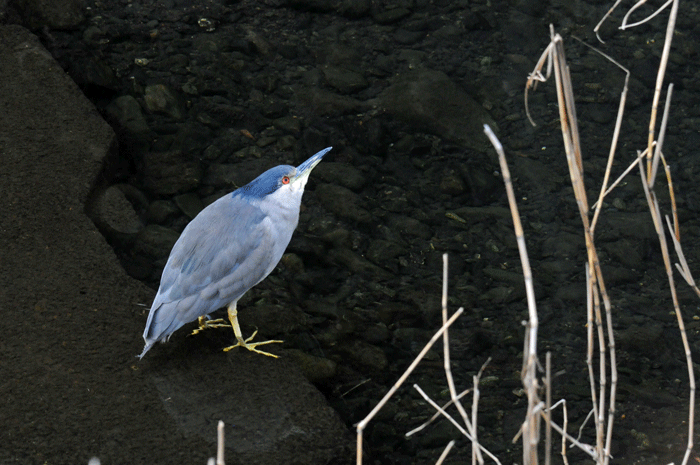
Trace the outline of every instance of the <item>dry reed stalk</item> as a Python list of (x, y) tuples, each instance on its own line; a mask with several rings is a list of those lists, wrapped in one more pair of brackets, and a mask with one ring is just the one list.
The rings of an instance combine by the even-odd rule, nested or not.
[[(621, 30), (637, 26), (647, 22), (662, 12), (670, 4), (675, 0), (668, 0), (665, 4), (660, 7), (653, 13), (644, 19), (632, 24), (627, 24), (629, 16), (638, 8), (645, 4), (647, 0), (640, 0), (630, 8), (624, 17), (620, 27)], [(596, 36), (601, 43), (605, 43), (599, 35), (599, 30), (602, 25), (622, 1), (623, 0), (616, 0), (615, 4), (612, 6), (599, 22), (594, 29)]]
[(225, 465), (224, 458), (225, 441), (224, 438), (224, 421), (219, 420), (217, 427), (217, 453), (216, 458), (209, 458), (207, 464), (210, 465)]
[(456, 442), (455, 440), (451, 440), (446, 447), (436, 463), (436, 465), (441, 465), (444, 461), (452, 448)]
[(550, 465), (551, 461), (551, 446), (552, 442), (551, 431), (551, 388), (551, 352), (546, 352), (545, 367), (545, 440), (545, 465)]
[[(672, 185), (670, 181), (670, 171), (662, 153), (663, 141), (670, 104), (673, 85), (671, 83), (668, 90), (664, 112), (655, 152), (651, 160), (647, 159), (647, 174), (655, 175), (648, 180), (640, 163), (640, 176), (649, 208), (659, 240), (675, 313), (683, 344), (685, 353), (690, 385), (688, 433), (688, 439), (682, 465), (687, 464), (693, 445), (694, 416), (695, 402), (695, 380), (691, 353), (680, 306), (677, 296), (668, 246), (663, 225), (660, 207), (653, 187), (656, 171), (659, 163), (663, 163), (669, 184), (669, 188), (672, 192)], [(670, 219), (666, 217), (667, 224), (676, 252), (683, 266), (675, 265), (681, 270), (681, 274), (692, 287), (696, 288), (683, 254), (679, 238), (677, 220), (674, 214), (675, 228), (671, 226)], [(675, 214), (675, 202), (673, 202), (673, 209)]]
[[(686, 465), (689, 459), (693, 444), (694, 415), (695, 397), (695, 380), (691, 353), (680, 306), (678, 300), (673, 275), (673, 269), (671, 265), (670, 256), (663, 226), (658, 200), (650, 185), (647, 183), (645, 174), (640, 163), (640, 176), (650, 211), (659, 240), (672, 298), (674, 309), (684, 348), (689, 376), (690, 391), (689, 406), (688, 440), (683, 460), (681, 465)], [(670, 222), (667, 217), (668, 226), (675, 245), (677, 241), (671, 228)]]
[[(441, 416), (439, 409), (432, 417), (427, 420), (421, 425), (406, 433), (405, 434), (406, 437), (409, 437), (424, 429), (428, 426), (434, 421)], [(453, 404), (453, 400), (451, 399), (440, 407), (441, 410), (446, 410), (449, 406)], [(461, 399), (463, 397), (473, 391), (471, 388), (460, 393), (457, 397)], [(489, 359), (486, 363), (488, 363)]]
[(654, 136), (656, 125), (656, 120), (659, 100), (661, 93), (671, 45), (676, 22), (679, 0), (669, 0), (648, 17), (642, 20), (632, 24), (627, 24), (628, 18), (637, 8), (646, 3), (646, 0), (639, 0), (628, 12), (623, 19), (620, 29), (630, 28), (644, 23), (656, 16), (670, 4), (672, 4), (671, 10), (667, 24), (664, 46), (661, 57), (656, 81), (649, 126), (647, 149), (647, 181), (653, 186), (651, 171), (651, 162), (652, 146), (655, 140)]
[[(545, 81), (554, 69), (564, 143), (574, 191), (581, 215), (589, 260), (586, 268), (587, 282), (588, 355), (587, 359), (593, 404), (593, 415), (596, 426), (596, 462), (604, 464), (608, 463), (614, 417), (616, 385), (616, 367), (610, 306), (600, 270), (594, 243), (594, 229), (604, 198), (633, 167), (638, 163), (649, 208), (659, 238), (670, 287), (675, 312), (686, 356), (690, 388), (688, 441), (683, 461), (684, 465), (688, 462), (693, 443), (695, 382), (689, 345), (675, 289), (669, 255), (659, 207), (653, 188), (659, 164), (663, 165), (668, 183), (672, 209), (673, 223), (666, 217), (667, 223), (680, 263), (676, 265), (684, 278), (700, 297), (700, 292), (695, 284), (682, 252), (674, 191), (669, 167), (663, 155), (662, 149), (670, 105), (672, 84), (669, 88), (658, 137), (654, 138), (659, 101), (678, 9), (678, 0), (669, 0), (646, 18), (633, 24), (628, 24), (628, 17), (647, 0), (641, 0), (628, 11), (623, 20), (621, 29), (632, 27), (646, 22), (671, 5), (663, 50), (658, 71), (650, 117), (647, 147), (614, 184), (607, 189), (607, 184), (623, 115), (629, 72), (625, 70), (627, 74), (619, 108), (605, 176), (592, 222), (588, 223), (588, 208), (582, 178), (580, 145), (576, 125), (576, 116), (568, 71), (565, 61), (561, 37), (552, 33), (552, 40), (529, 77), (526, 89), (526, 110), (527, 106), (527, 90), (539, 81)], [(607, 427), (604, 443), (602, 439), (604, 420), (606, 369), (604, 330), (607, 330), (610, 359), (611, 380)], [(595, 378), (592, 359), (594, 343), (593, 323), (598, 330), (600, 399), (596, 399)], [(605, 308), (606, 324), (604, 329), (600, 311), (601, 296)], [(620, 2), (618, 0), (595, 29), (596, 35), (600, 26)], [(547, 63), (547, 76), (541, 75), (546, 57)], [(646, 161), (644, 168), (640, 161), (644, 156)], [(619, 66), (625, 69), (606, 55), (599, 52)]]
[(502, 177), (505, 185), (519, 252), (526, 290), (529, 320), (526, 324), (526, 334), (524, 340), (523, 365), (521, 376), (524, 387), (527, 393), (528, 403), (526, 417), (521, 428), (523, 439), (523, 465), (534, 465), (538, 463), (538, 449), (540, 424), (538, 411), (543, 407), (538, 393), (539, 387), (537, 375), (538, 360), (537, 355), (537, 333), (539, 325), (531, 270), (523, 231), (518, 210), (509, 170), (502, 145), (489, 126), (484, 124), (484, 131), (498, 154)]
[[(474, 396), (472, 412), (473, 419), (470, 423), (466, 411), (462, 405), (456, 390), (451, 370), (449, 339), (448, 329), (443, 332), (443, 355), (444, 369), (452, 403), (454, 403), (464, 422), (471, 437), (472, 445), (472, 461), (473, 465), (478, 461), (479, 465), (484, 463), (477, 437), (476, 420), (476, 413), (478, 402), (478, 384), (474, 384)], [(448, 291), (448, 256), (445, 252), (443, 255), (443, 281), (442, 298), (441, 302), (442, 306), (442, 316), (443, 326), (446, 322), (448, 317), (447, 299)]]
[[(680, 230), (678, 222), (674, 190), (669, 167), (663, 155), (663, 145), (670, 107), (673, 84), (669, 85), (658, 137), (654, 139), (658, 108), (679, 7), (679, 0), (669, 0), (647, 17), (633, 24), (628, 24), (629, 16), (647, 0), (639, 0), (627, 13), (623, 19), (620, 29), (630, 28), (645, 23), (662, 12), (667, 6), (672, 5), (667, 23), (663, 49), (658, 70), (650, 116), (647, 146), (643, 153), (639, 154), (638, 160), (645, 156), (646, 170), (639, 164), (641, 179), (648, 205), (659, 240), (672, 298), (675, 313), (685, 352), (690, 388), (689, 398), (688, 439), (682, 465), (687, 464), (693, 445), (695, 398), (695, 379), (691, 354), (684, 323), (677, 297), (668, 247), (662, 222), (662, 217), (657, 198), (653, 190), (659, 163), (664, 166), (671, 202), (673, 225), (666, 215), (666, 223), (680, 264), (676, 263), (676, 267), (689, 285), (700, 296), (684, 256), (680, 242)], [(619, 0), (613, 7), (617, 6)]]
[[(538, 400), (535, 404), (528, 403), (528, 411), (523, 425), (514, 439), (514, 442), (523, 434), (524, 451), (523, 449), (524, 460), (537, 460), (536, 451), (538, 439), (539, 422), (532, 417), (543, 416), (547, 425), (559, 433), (562, 437), (562, 455), (564, 463), (568, 463), (566, 456), (566, 441), (582, 450), (596, 460), (600, 455), (594, 447), (582, 443), (565, 432), (568, 421), (564, 400), (557, 402), (551, 409), (562, 403), (564, 404), (564, 427), (562, 428), (552, 421), (547, 405)], [(504, 180), (514, 220), (514, 226), (521, 256), (524, 254), (527, 260), (524, 236), (520, 222), (509, 170), (505, 161), (505, 156), (501, 143), (489, 127), (485, 124), (485, 132), (498, 154)], [(526, 287), (532, 287), (532, 278), (528, 261), (523, 262), (523, 269), (527, 268), (528, 273), (524, 272)], [(529, 352), (528, 346), (529, 336), (533, 334), (528, 326), (526, 332), (524, 357), (527, 361)], [(534, 291), (532, 291), (532, 302), (528, 292), (528, 307), (536, 313), (536, 307), (534, 303)], [(533, 383), (523, 374), (523, 383), (528, 382), (530, 387), (537, 382)], [(539, 64), (544, 65), (542, 59)], [(533, 435), (536, 439), (532, 442)], [(535, 454), (531, 451), (535, 448)], [(529, 462), (533, 464), (538, 462)]]
[[(548, 63), (547, 78), (554, 71), (561, 128), (570, 176), (582, 223), (588, 258), (587, 286), (588, 292), (587, 310), (589, 326), (588, 331), (588, 365), (596, 434), (596, 453), (598, 464), (607, 465), (612, 437), (612, 428), (614, 420), (617, 374), (614, 337), (612, 329), (612, 318), (611, 305), (604, 282), (594, 241), (592, 225), (589, 219), (589, 208), (585, 186), (583, 180), (583, 167), (574, 98), (569, 70), (564, 53), (563, 40), (550, 26), (551, 41), (527, 82), (526, 91), (537, 81), (544, 80), (541, 71), (546, 56)], [(596, 382), (592, 361), (594, 341), (592, 321), (597, 329), (598, 349), (598, 385), (599, 395), (596, 395)], [(615, 137), (609, 156), (609, 166), (614, 155), (617, 140)], [(619, 126), (623, 111), (620, 109), (616, 126)], [(610, 371), (610, 388), (607, 387), (608, 367)], [(605, 324), (601, 310), (601, 299), (605, 312)], [(607, 423), (605, 418), (606, 402), (607, 402)], [(622, 104), (625, 99), (623, 90)]]
[(603, 203), (603, 199), (612, 188), (607, 189), (612, 169), (614, 159), (619, 139), (621, 125), (622, 123), (628, 90), (630, 74), (629, 70), (623, 66), (611, 57), (598, 49), (576, 39), (581, 43), (592, 49), (624, 71), (626, 75), (623, 88), (621, 92), (620, 101), (612, 139), (610, 147), (604, 176), (597, 202), (593, 206), (594, 212), (590, 227), (591, 231), (591, 235), (594, 235), (595, 228)]
[[(478, 461), (483, 465), (482, 451), (498, 465), (500, 465), (499, 459), (479, 444), (475, 434), (476, 430), (475, 426), (476, 424), (479, 396), (479, 387), (480, 379), (486, 367), (491, 359), (489, 358), (482, 366), (477, 374), (473, 378), (473, 388), (463, 392), (458, 397), (460, 398), (470, 392), (474, 392), (472, 404), (472, 416), (471, 421), (467, 418), (462, 417), (467, 428), (466, 430), (448, 413), (444, 409), (454, 403), (454, 399), (452, 399), (442, 407), (438, 406), (417, 384), (413, 385), (414, 389), (436, 410), (436, 414), (424, 424), (405, 434), (407, 437), (423, 429), (437, 417), (441, 415), (450, 421), (460, 432), (463, 435), (472, 442), (472, 460)], [(447, 450), (452, 447), (448, 444)]]
[[(460, 307), (452, 316), (445, 321), (440, 329), (436, 332), (393, 386), (370, 412), (367, 416), (356, 425), (357, 438), (356, 451), (356, 465), (362, 465), (363, 443), (363, 433), (368, 424), (377, 413), (401, 386), (434, 344), (447, 330), (450, 325), (462, 314), (463, 308)], [(446, 292), (446, 286), (443, 284), (443, 292)], [(442, 296), (445, 300), (447, 296)], [(445, 270), (444, 276), (447, 275)], [(446, 268), (446, 261), (444, 267)]]
[[(372, 411), (356, 426), (357, 432), (357, 455), (356, 464), (361, 465), (362, 461), (362, 446), (363, 432), (369, 422), (403, 383), (427, 352), (441, 335), (443, 339), (444, 369), (451, 397), (450, 401), (440, 408), (417, 384), (413, 385), (417, 392), (436, 410), (436, 414), (425, 423), (406, 434), (408, 437), (423, 429), (440, 415), (446, 418), (466, 437), (472, 442), (472, 462), (481, 464), (485, 463), (482, 454), (485, 454), (497, 464), (502, 465), (497, 457), (491, 453), (478, 443), (476, 423), (477, 418), (479, 395), (479, 381), (490, 358), (483, 364), (478, 374), (473, 377), (473, 388), (457, 394), (451, 370), (448, 328), (463, 311), (463, 307), (459, 309), (448, 319), (447, 303), (448, 281), (448, 255), (443, 253), (443, 276), (442, 305), (443, 325), (440, 329), (431, 339), (405, 372)], [(471, 415), (471, 421), (460, 401), (469, 392), (473, 392)], [(456, 406), (465, 425), (466, 429), (445, 410), (451, 403)], [(443, 462), (456, 442), (452, 440), (446, 447), (438, 460), (438, 464)]]
[[(406, 434), (407, 437), (422, 429), (440, 415), (444, 416), (457, 427), (460, 432), (472, 442), (472, 465), (476, 465), (477, 461), (480, 465), (484, 463), (482, 452), (486, 453), (494, 462), (500, 465), (499, 459), (479, 444), (477, 434), (477, 426), (478, 405), (480, 393), (479, 388), (479, 382), (486, 365), (490, 362), (490, 358), (483, 364), (477, 375), (473, 376), (473, 388), (458, 394), (457, 393), (452, 375), (449, 345), (449, 334), (447, 328), (443, 334), (443, 352), (444, 368), (451, 400), (441, 408), (417, 385), (413, 386), (437, 412), (432, 418), (422, 425)], [(446, 322), (448, 313), (447, 304), (448, 285), (448, 255), (443, 253), (443, 275), (442, 306), (443, 326)], [(473, 392), (471, 421), (459, 399), (469, 392)], [(462, 428), (444, 409), (451, 404), (455, 405), (467, 429)], [(439, 464), (443, 461), (454, 444), (453, 440), (446, 448), (438, 461)]]
[(413, 387), (423, 398), (427, 402), (441, 415), (453, 424), (460, 432), (464, 436), (471, 440), (474, 440), (470, 433), (461, 426), (457, 420), (451, 415), (442, 408), (426, 393), (422, 389), (419, 385), (415, 384), (414, 383)]

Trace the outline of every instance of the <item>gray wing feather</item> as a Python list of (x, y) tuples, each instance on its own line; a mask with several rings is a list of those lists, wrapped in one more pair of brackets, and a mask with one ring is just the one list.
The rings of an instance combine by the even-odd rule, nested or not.
[(145, 353), (154, 342), (165, 339), (182, 325), (208, 314), (239, 299), (245, 292), (265, 278), (275, 267), (280, 257), (274, 257), (272, 238), (272, 223), (259, 208), (245, 201), (230, 195), (216, 201), (200, 213), (185, 229), (173, 248), (163, 273), (159, 290), (151, 308), (144, 335), (146, 342)]

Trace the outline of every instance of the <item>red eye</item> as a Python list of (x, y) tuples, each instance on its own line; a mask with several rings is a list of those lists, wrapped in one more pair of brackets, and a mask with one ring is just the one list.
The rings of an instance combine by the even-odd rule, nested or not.
[(290, 178), (288, 176), (284, 176), (281, 181), (282, 181), (282, 184), (289, 184), (290, 182)]

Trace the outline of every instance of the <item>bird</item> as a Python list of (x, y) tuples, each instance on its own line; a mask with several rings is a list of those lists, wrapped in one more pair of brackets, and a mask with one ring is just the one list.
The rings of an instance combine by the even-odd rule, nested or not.
[[(257, 330), (247, 339), (243, 338), (237, 315), (237, 302), (246, 292), (266, 278), (274, 269), (282, 257), (298, 224), (302, 196), (311, 171), (333, 147), (328, 147), (315, 154), (298, 166), (280, 165), (266, 171), (246, 185), (220, 198), (202, 210), (185, 228), (173, 247), (162, 273), (159, 288), (150, 309), (143, 336), (145, 344), (140, 360), (157, 341), (166, 342), (174, 332), (187, 323), (198, 320), (199, 326), (193, 333), (212, 327), (232, 327), (237, 342), (223, 351), (227, 351), (240, 346), (254, 352), (277, 358), (276, 355), (257, 349), (261, 345), (283, 342), (278, 340), (249, 342), (256, 336)], [(227, 308), (230, 325), (223, 319), (210, 320), (209, 314), (223, 307)]]

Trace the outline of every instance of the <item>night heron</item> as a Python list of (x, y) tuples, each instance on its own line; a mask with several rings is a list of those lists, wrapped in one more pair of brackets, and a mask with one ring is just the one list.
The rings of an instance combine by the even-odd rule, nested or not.
[[(282, 165), (270, 169), (246, 185), (219, 199), (201, 211), (186, 227), (172, 249), (161, 278), (160, 286), (151, 308), (143, 335), (145, 346), (140, 358), (158, 341), (165, 342), (178, 328), (198, 318), (200, 327), (194, 333), (209, 327), (232, 327), (237, 343), (223, 350), (227, 351), (239, 346), (272, 357), (276, 356), (257, 349), (260, 345), (283, 342), (275, 340), (250, 343), (257, 331), (244, 340), (237, 318), (237, 301), (250, 289), (268, 276), (280, 260), (298, 223), (302, 195), (310, 173), (332, 146), (317, 153), (297, 167)], [(227, 306), (230, 325), (222, 319), (208, 321), (208, 314)]]

